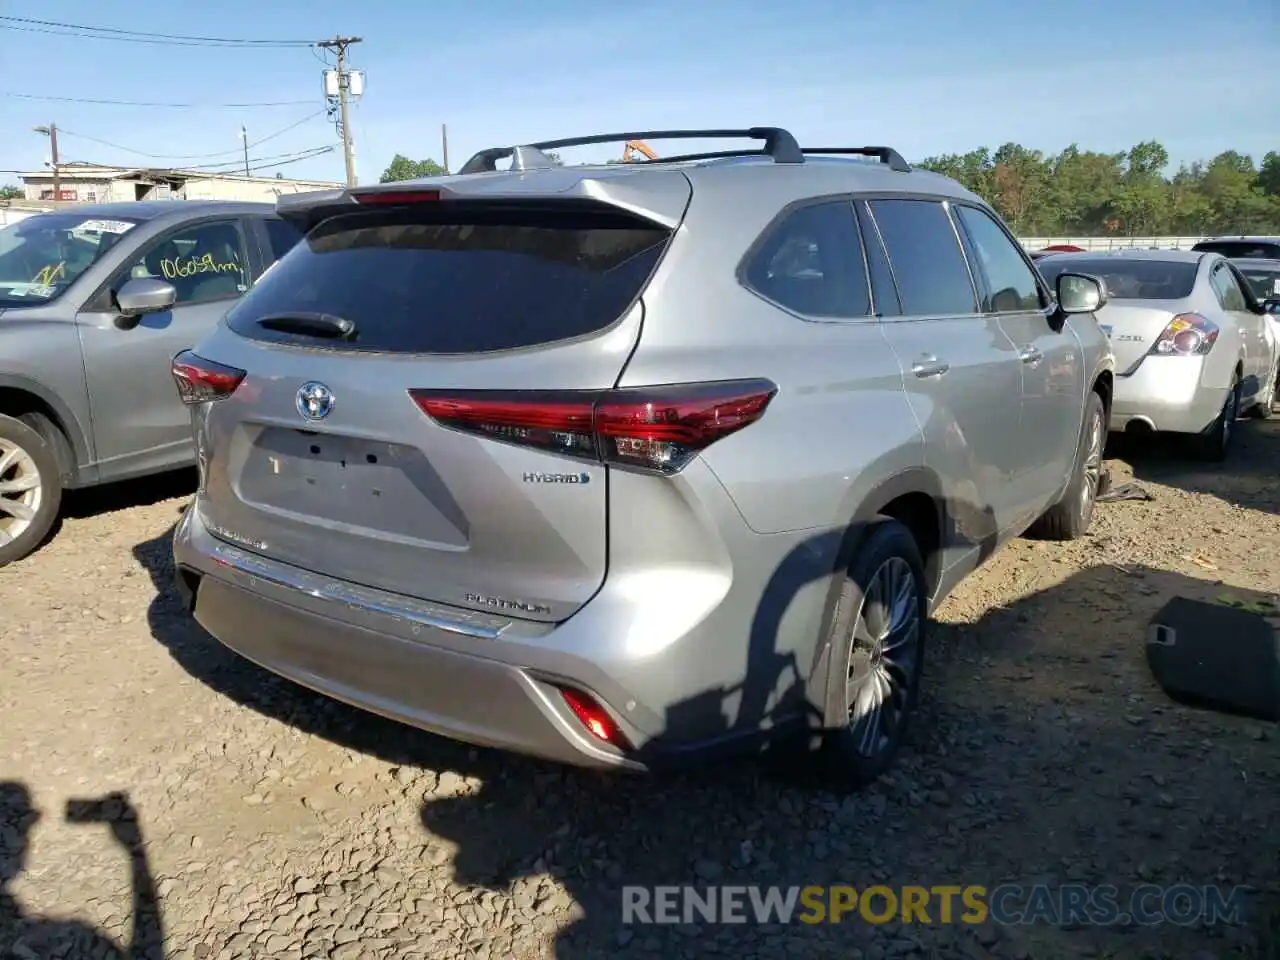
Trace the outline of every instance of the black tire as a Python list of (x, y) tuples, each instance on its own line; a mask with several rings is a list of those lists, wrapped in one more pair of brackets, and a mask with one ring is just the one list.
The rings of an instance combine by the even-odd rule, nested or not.
[(1052, 506), (1031, 525), (1027, 536), (1046, 540), (1067, 541), (1077, 539), (1085, 535), (1091, 523), (1096, 498), (1105, 486), (1103, 460), (1107, 442), (1107, 425), (1105, 409), (1102, 399), (1096, 392), (1091, 392), (1086, 404), (1081, 436), (1078, 443), (1071, 480), (1059, 501)]
[(1227, 459), (1231, 451), (1236, 433), (1235, 424), (1239, 417), (1241, 383), (1238, 373), (1233, 379), (1222, 408), (1212, 424), (1202, 433), (1191, 438), (1191, 451), (1197, 458), (1209, 462), (1222, 462)]
[[(877, 517), (869, 524), (842, 583), (829, 624), (830, 664), (826, 689), (829, 716), (849, 716), (845, 725), (824, 730), (815, 759), (815, 770), (824, 788), (843, 793), (858, 791), (882, 775), (895, 761), (916, 707), (926, 644), (928, 583), (918, 545), (908, 528), (892, 518)], [(889, 610), (890, 639), (896, 634), (900, 644), (878, 646), (876, 651), (854, 643), (856, 634), (866, 635), (884, 622), (885, 608), (879, 601), (888, 583), (876, 576), (887, 570), (895, 577), (905, 577), (909, 595), (900, 594), (902, 619), (894, 630), (895, 611)], [(863, 737), (871, 723), (872, 712), (855, 719), (847, 691), (853, 686), (869, 695), (873, 687), (850, 682), (855, 669), (870, 683), (887, 676), (894, 685), (882, 703), (876, 735)]]
[(1265, 397), (1252, 407), (1249, 412), (1251, 416), (1258, 419), (1267, 420), (1275, 419), (1280, 413), (1280, 366), (1273, 373), (1271, 383), (1265, 393)]
[[(38, 478), (38, 503), (27, 525), (14, 537), (2, 532), (12, 515), (0, 504), (0, 568), (27, 556), (42, 544), (57, 519), (62, 499), (63, 487), (58, 459), (52, 446), (35, 430), (20, 420), (0, 414), (0, 448), (22, 450), (34, 465)], [(8, 478), (16, 477), (14, 466), (7, 466), (0, 476), (0, 490)], [(0, 501), (17, 499), (0, 492)]]

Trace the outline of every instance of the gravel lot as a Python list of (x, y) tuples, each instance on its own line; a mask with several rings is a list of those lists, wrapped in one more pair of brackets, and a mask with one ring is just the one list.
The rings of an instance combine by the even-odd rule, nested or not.
[[(662, 781), (601, 777), (463, 747), (372, 718), (279, 681), (223, 650), (182, 615), (170, 585), (169, 535), (193, 482), (187, 475), (76, 496), (60, 537), (29, 559), (0, 573), (0, 803), (21, 804), (24, 787), (42, 817), (34, 824), (0, 813), (0, 909), (0, 955), (41, 956), (38, 936), (80, 936), (50, 956), (105, 957), (133, 936), (130, 849), (155, 877), (164, 947), (143, 937), (137, 956), (180, 958), (725, 957), (1261, 957), (1280, 958), (1280, 758), (1275, 727), (1180, 707), (1166, 701), (1146, 672), (1142, 640), (1145, 622), (1172, 593), (1216, 596), (1216, 583), (1280, 593), (1280, 423), (1246, 423), (1229, 476), (1193, 467), (1157, 447), (1111, 462), (1119, 481), (1133, 473), (1158, 499), (1099, 505), (1092, 535), (1073, 545), (1015, 542), (961, 589), (939, 614), (923, 716), (910, 751), (892, 776), (862, 795), (842, 800), (800, 791), (753, 762)], [(1004, 883), (1246, 883), (1258, 888), (1254, 918), (1244, 928), (1105, 927), (822, 926), (621, 927), (622, 884)], [(137, 816), (109, 826), (67, 822), (66, 801), (125, 791)]]

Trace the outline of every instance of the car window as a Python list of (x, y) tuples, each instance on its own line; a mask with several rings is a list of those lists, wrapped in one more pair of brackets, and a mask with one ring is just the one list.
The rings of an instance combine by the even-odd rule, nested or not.
[(536, 208), (457, 212), (440, 205), (426, 207), (373, 209), (339, 215), (322, 223), (273, 266), (227, 315), (228, 327), (247, 338), (280, 343), (312, 342), (295, 333), (261, 325), (260, 319), (275, 314), (326, 313), (351, 321), (356, 331), (345, 340), (326, 342), (328, 349), (401, 353), (467, 354), (532, 347), (595, 333), (617, 322), (647, 282), (671, 237), (666, 229), (621, 213), (577, 210), (552, 213)]
[(288, 222), (278, 218), (267, 218), (264, 220), (269, 246), (269, 261), (274, 262), (282, 257), (302, 239), (302, 232)]
[(1039, 286), (1032, 268), (1023, 259), (1018, 249), (994, 220), (984, 211), (972, 207), (960, 206), (956, 208), (989, 288), (981, 308), (986, 312), (996, 313), (1040, 310), (1044, 307)]
[(1234, 241), (1207, 241), (1195, 244), (1191, 249), (1197, 252), (1210, 252), (1233, 258), (1249, 259), (1267, 259), (1280, 258), (1280, 243), (1243, 240)]
[(1233, 311), (1247, 311), (1246, 299), (1235, 277), (1225, 264), (1220, 263), (1212, 269), (1210, 281), (1220, 305), (1226, 310)]
[(870, 201), (868, 205), (875, 219), (893, 270), (904, 316), (942, 316), (975, 313), (976, 305), (969, 272), (949, 217), (940, 203), (935, 201), (890, 199)]
[(219, 221), (195, 225), (168, 235), (149, 247), (129, 270), (129, 278), (157, 278), (172, 284), (177, 292), (175, 304), (189, 304), (236, 297), (248, 289), (243, 239), (236, 221)]
[(1195, 261), (1183, 261), (1129, 258), (1122, 254), (1094, 256), (1062, 254), (1040, 259), (1036, 268), (1051, 287), (1062, 272), (1085, 274), (1102, 280), (1110, 300), (1133, 299), (1173, 300), (1189, 297), (1194, 288), (1199, 267)]
[(1241, 272), (1252, 289), (1256, 298), (1262, 300), (1280, 297), (1280, 269), (1274, 270), (1261, 270), (1254, 268), (1239, 267)]
[(839, 201), (805, 206), (794, 211), (772, 229), (749, 263), (746, 272), (746, 282), (755, 291), (786, 308), (800, 314), (818, 317), (866, 317), (870, 311), (870, 300), (860, 240), (851, 202)]
[(32, 216), (0, 229), (0, 306), (11, 307), (46, 303), (57, 297), (94, 263), (141, 221), (131, 218), (105, 218), (65, 213), (48, 213)]

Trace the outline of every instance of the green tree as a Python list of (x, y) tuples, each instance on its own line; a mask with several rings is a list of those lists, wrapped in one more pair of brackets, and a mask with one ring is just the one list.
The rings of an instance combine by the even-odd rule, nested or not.
[(15, 185), (7, 184), (0, 187), (0, 200), (8, 200), (21, 199), (25, 195), (23, 189)]
[(378, 181), (382, 183), (395, 182), (445, 174), (447, 171), (432, 159), (414, 161), (403, 155), (396, 153)]

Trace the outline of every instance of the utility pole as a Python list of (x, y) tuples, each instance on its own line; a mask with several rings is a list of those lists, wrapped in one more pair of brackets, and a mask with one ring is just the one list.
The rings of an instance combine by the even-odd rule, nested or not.
[(337, 36), (332, 39), (317, 43), (318, 47), (335, 52), (339, 108), (339, 120), (344, 150), (347, 184), (349, 188), (357, 185), (355, 168), (354, 145), (349, 122), (348, 105), (350, 82), (350, 76), (347, 70), (346, 54), (349, 46), (363, 41), (361, 37), (349, 37)]
[(53, 181), (53, 201), (55, 205), (59, 202), (61, 192), (60, 187), (59, 158), (57, 139), (57, 124), (51, 123), (47, 126), (35, 126), (32, 131), (48, 136), (51, 144), (51, 165)]
[(250, 177), (250, 172), (248, 150), (247, 132), (245, 126), (242, 125), (240, 133), (243, 142), (244, 152), (244, 166), (246, 178)]
[(442, 165), (446, 174), (449, 173), (448, 140), (447, 135), (447, 124), (441, 123), (442, 147)]

